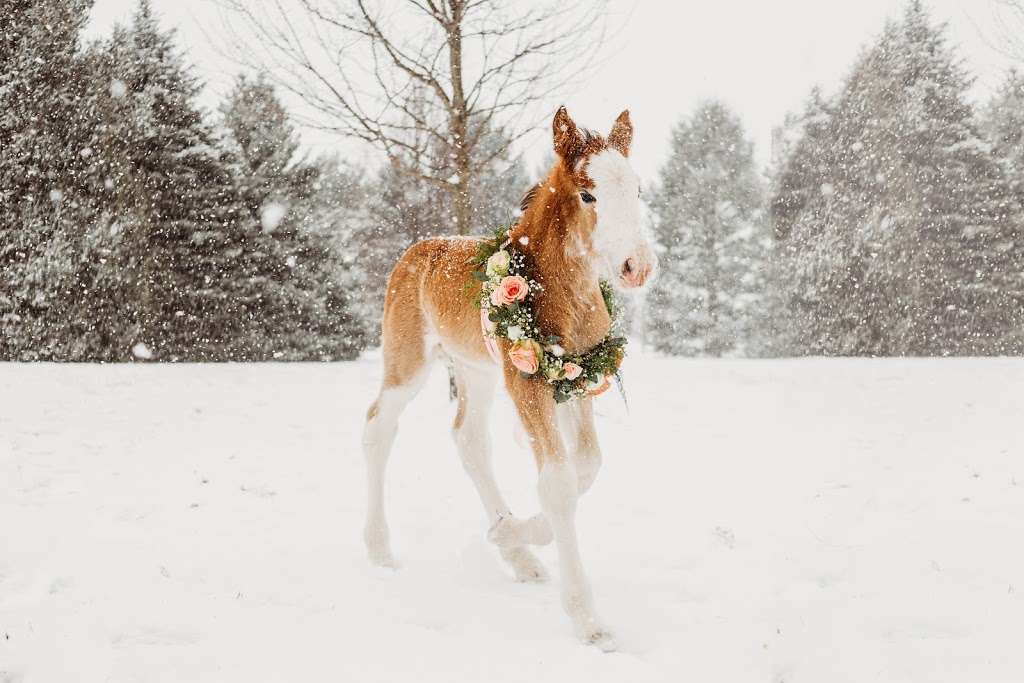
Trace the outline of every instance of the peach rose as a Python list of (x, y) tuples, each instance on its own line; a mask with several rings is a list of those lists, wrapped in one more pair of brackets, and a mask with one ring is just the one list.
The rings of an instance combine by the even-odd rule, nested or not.
[(574, 380), (580, 376), (583, 371), (582, 367), (572, 362), (565, 362), (562, 367), (565, 374), (565, 378), (569, 380)]
[(510, 360), (515, 367), (523, 373), (532, 375), (538, 371), (543, 350), (537, 342), (527, 339), (522, 339), (513, 343), (508, 354)]
[(523, 277), (516, 275), (511, 275), (503, 278), (498, 287), (493, 290), (490, 296), (491, 303), (496, 306), (501, 306), (524, 300), (529, 291), (529, 286), (527, 282)]

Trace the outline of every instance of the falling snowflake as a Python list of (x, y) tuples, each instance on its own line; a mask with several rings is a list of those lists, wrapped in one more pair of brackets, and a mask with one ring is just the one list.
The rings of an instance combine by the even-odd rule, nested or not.
[(261, 214), (261, 223), (264, 230), (268, 232), (272, 232), (277, 229), (287, 212), (287, 207), (281, 203), (275, 202), (270, 202), (263, 207)]

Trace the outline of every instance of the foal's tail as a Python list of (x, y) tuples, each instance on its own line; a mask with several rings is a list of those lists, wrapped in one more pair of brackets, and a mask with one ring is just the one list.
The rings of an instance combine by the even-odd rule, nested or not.
[(458, 398), (458, 388), (455, 375), (455, 371), (453, 363), (449, 360), (447, 364), (447, 369), (449, 381), (449, 401), (454, 403)]

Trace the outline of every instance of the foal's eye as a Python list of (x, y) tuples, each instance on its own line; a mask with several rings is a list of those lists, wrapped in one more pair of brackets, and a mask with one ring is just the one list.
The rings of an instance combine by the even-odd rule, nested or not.
[(596, 202), (596, 198), (588, 192), (584, 190), (580, 192), (580, 197), (584, 203), (591, 203)]

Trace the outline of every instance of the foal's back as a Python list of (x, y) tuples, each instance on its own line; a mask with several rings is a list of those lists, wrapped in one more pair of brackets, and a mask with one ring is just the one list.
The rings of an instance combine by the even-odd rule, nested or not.
[(383, 312), (382, 341), (385, 370), (385, 387), (404, 385), (420, 373), (439, 343), (448, 354), (465, 362), (484, 363), (489, 361), (480, 326), (479, 312), (473, 301), (474, 295), (471, 258), (477, 253), (479, 239), (464, 237), (428, 238), (411, 246), (397, 262), (389, 277)]

